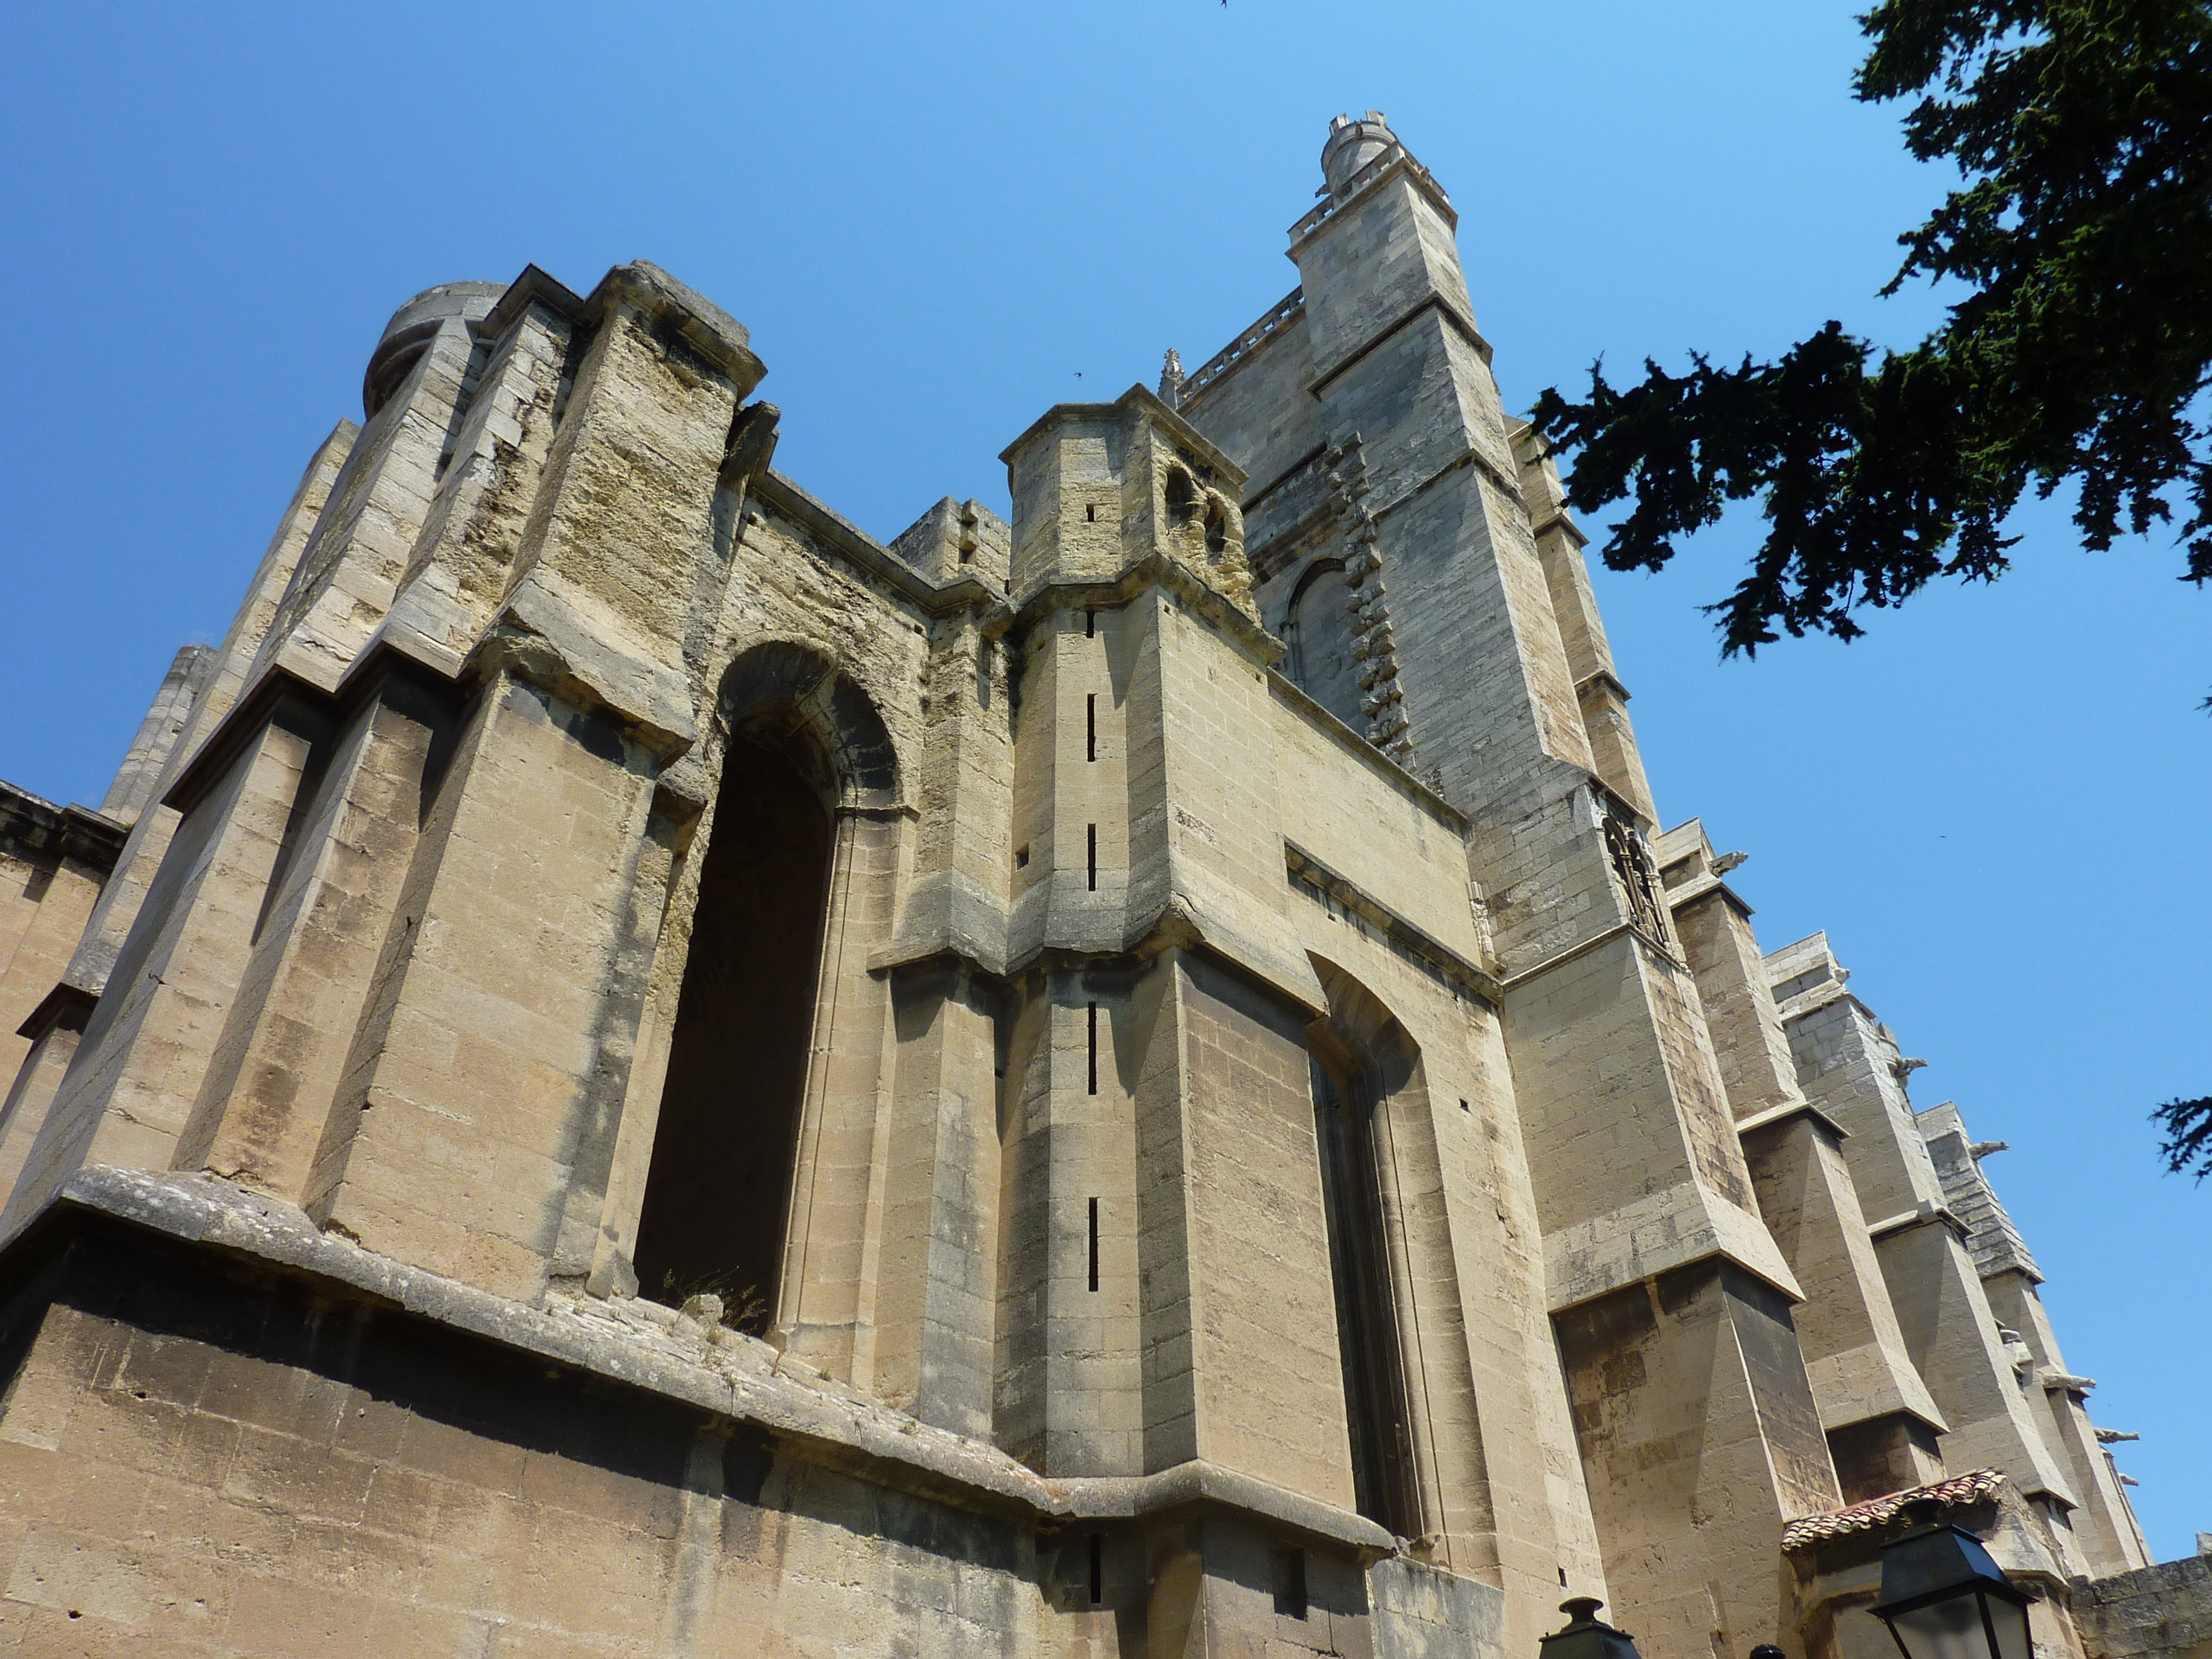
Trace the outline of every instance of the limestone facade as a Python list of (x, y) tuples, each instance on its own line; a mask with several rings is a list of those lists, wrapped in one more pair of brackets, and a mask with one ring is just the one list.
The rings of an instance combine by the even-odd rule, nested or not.
[(2048, 1640), (2075, 1656), (2077, 1587), (2149, 1565), (2118, 1478), (1955, 1108), (1914, 1110), (1904, 1060), (1819, 936), (1767, 954), (1697, 820), (1663, 834), (1559, 477), (1492, 380), (1443, 190), (1374, 113), (1331, 127), (1321, 203), (1291, 231), (1300, 289), (1196, 372), (1043, 415), (1006, 449), (1013, 516), (948, 498), (880, 544), (773, 467), (777, 420), (744, 328), (657, 266), (621, 266), (582, 296), (544, 273), (428, 289), (395, 314), (366, 370), (363, 409), (317, 448), (225, 640), (179, 654), (100, 811), (0, 798), (0, 1008), (21, 1034), (0, 1137), (0, 1641), (26, 1653), (1239, 1656), (1529, 1655), (1567, 1595), (1603, 1597), (1650, 1659), (1875, 1654), (1866, 1564), (1893, 1492), (1948, 1480), (2044, 1600)]

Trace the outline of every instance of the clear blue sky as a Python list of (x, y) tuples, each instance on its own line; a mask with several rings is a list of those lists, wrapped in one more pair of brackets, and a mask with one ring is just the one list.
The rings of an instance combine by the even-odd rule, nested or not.
[[(1928, 296), (1873, 297), (1942, 179), (1904, 158), (1893, 112), (1852, 104), (1853, 0), (1337, 5), (1176, 0), (1098, 5), (756, 6), (10, 6), (0, 13), (0, 775), (46, 795), (96, 802), (174, 646), (218, 636), (311, 448), (358, 400), (365, 357), (392, 307), (432, 282), (507, 278), (534, 260), (580, 290), (615, 262), (649, 257), (747, 323), (785, 416), (778, 465), (882, 538), (947, 493), (1005, 501), (997, 452), (1048, 404), (1151, 381), (1169, 344), (1195, 366), (1294, 284), (1284, 232), (1310, 203), (1327, 117), (1378, 106), (1454, 196), (1471, 293), (1511, 408), (1591, 361), (1776, 349), (1831, 318), (1892, 343), (1917, 337), (1933, 313)], [(2158, 1173), (2146, 1110), (2166, 1097), (2210, 1092), (2211, 775), (2212, 596), (2183, 586), (2165, 543), (2087, 556), (2050, 510), (2027, 515), (2017, 571), (1994, 589), (1923, 596), (1851, 647), (1805, 641), (1723, 665), (1698, 605), (1723, 594), (1758, 525), (1724, 524), (1664, 575), (1596, 578), (1663, 817), (1703, 816), (1717, 844), (1753, 854), (1736, 879), (1769, 948), (1826, 927), (1862, 994), (1918, 1056), (1917, 1101), (1959, 1100), (1975, 1135), (2013, 1145), (1988, 1167), (2039, 1255), (2072, 1369), (2100, 1379), (2099, 1419), (2144, 1437), (2120, 1451), (2157, 1554), (2177, 1556), (2212, 1522), (2212, 1191)]]

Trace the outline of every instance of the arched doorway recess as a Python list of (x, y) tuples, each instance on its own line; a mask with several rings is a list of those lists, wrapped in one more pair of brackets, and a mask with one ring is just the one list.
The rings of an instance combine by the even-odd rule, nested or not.
[(839, 809), (880, 804), (896, 795), (896, 768), (889, 737), (866, 695), (821, 656), (796, 645), (771, 644), (743, 654), (725, 678), (717, 723), (724, 732), (720, 776), (706, 841), (634, 1254), (641, 1295), (676, 1306), (701, 1292), (720, 1297), (728, 1324), (763, 1335), (777, 1318), (816, 1021), (828, 900), (840, 851)]

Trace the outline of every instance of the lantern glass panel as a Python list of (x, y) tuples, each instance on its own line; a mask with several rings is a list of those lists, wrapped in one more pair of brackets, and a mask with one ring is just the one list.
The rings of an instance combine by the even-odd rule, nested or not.
[(1988, 1615), (1997, 1638), (1997, 1659), (2033, 1659), (2027, 1607), (2001, 1595), (1986, 1595)]
[(2009, 1656), (1990, 1656), (1982, 1617), (1980, 1596), (1966, 1589), (1958, 1595), (1889, 1615), (1893, 1628), (1911, 1659), (2010, 1659)]

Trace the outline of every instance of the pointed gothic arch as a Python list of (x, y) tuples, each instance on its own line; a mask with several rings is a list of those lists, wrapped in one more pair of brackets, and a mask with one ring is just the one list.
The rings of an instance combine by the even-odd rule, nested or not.
[(769, 642), (739, 655), (722, 678), (709, 744), (717, 789), (692, 853), (700, 867), (633, 1259), (641, 1295), (678, 1305), (702, 1291), (721, 1297), (729, 1322), (760, 1334), (778, 1319), (829, 912), (839, 860), (850, 854), (838, 821), (852, 810), (893, 805), (899, 794), (896, 750), (867, 693), (820, 653), (791, 642)]
[(1316, 558), (1299, 576), (1285, 609), (1280, 632), (1291, 648), (1285, 666), (1295, 683), (1322, 707), (1357, 731), (1364, 731), (1364, 690), (1359, 682), (1359, 660), (1355, 657), (1344, 562), (1338, 557)]
[(1356, 1503), (1358, 1512), (1402, 1537), (1420, 1536), (1425, 1528), (1413, 1374), (1407, 1353), (1411, 1303), (1404, 1285), (1403, 1252), (1390, 1216), (1399, 1174), (1393, 1146), (1393, 1106), (1420, 1088), (1420, 1051), (1403, 1026), (1364, 986), (1333, 963), (1312, 957), (1328, 997), (1328, 1013), (1308, 1028), (1309, 1060)]

